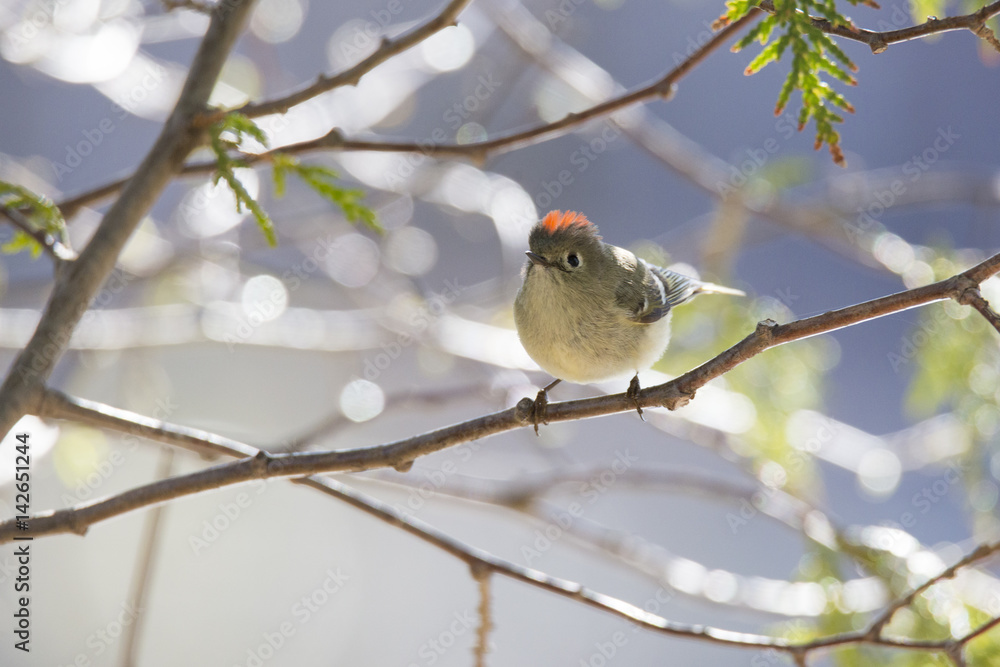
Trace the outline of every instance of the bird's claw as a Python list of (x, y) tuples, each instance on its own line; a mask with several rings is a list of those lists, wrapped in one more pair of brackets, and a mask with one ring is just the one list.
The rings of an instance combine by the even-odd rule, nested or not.
[(536, 435), (539, 435), (539, 423), (548, 425), (547, 412), (548, 403), (547, 392), (560, 383), (562, 381), (557, 378), (540, 390), (537, 395), (531, 406), (530, 418), (533, 424)]
[(531, 417), (536, 435), (539, 435), (539, 423), (548, 425), (547, 414), (547, 410), (548, 402), (546, 389), (542, 389), (538, 393), (533, 403), (532, 408)]
[(631, 379), (628, 389), (626, 393), (626, 397), (632, 400), (634, 403), (639, 416), (644, 421), (643, 411), (638, 401), (640, 389), (638, 374)]

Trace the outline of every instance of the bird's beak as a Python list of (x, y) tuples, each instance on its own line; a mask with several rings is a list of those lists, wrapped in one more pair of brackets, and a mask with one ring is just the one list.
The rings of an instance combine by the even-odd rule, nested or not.
[(543, 266), (549, 266), (549, 262), (539, 255), (531, 251), (526, 251), (526, 255), (533, 264)]

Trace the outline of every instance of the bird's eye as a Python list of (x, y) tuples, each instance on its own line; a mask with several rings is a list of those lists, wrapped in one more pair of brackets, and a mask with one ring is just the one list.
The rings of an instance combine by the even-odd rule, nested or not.
[(577, 254), (572, 253), (567, 256), (567, 262), (570, 267), (578, 267), (581, 263), (579, 258)]

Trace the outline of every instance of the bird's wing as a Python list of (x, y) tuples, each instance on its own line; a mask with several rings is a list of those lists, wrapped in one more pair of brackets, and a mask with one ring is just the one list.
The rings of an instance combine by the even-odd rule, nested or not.
[(648, 263), (639, 258), (638, 265), (646, 270), (636, 272), (641, 275), (641, 290), (642, 298), (638, 303), (622, 304), (631, 310), (630, 319), (636, 322), (648, 324), (659, 320), (669, 313), (670, 309), (685, 302), (701, 291), (703, 283), (678, 273)]

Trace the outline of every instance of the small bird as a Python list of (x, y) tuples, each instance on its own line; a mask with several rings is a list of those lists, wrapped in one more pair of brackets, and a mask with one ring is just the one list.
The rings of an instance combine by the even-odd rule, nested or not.
[(539, 422), (546, 423), (547, 391), (563, 380), (582, 384), (633, 375), (627, 394), (634, 401), (640, 417), (638, 373), (651, 367), (663, 354), (669, 342), (671, 310), (702, 292), (746, 296), (742, 291), (700, 281), (651, 264), (635, 256), (631, 251), (603, 242), (596, 226), (578, 212), (553, 210), (531, 229), (522, 285), (514, 302), (514, 319), (522, 345), (533, 360), (556, 379), (539, 392), (533, 407), (533, 421), (537, 434)]

